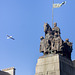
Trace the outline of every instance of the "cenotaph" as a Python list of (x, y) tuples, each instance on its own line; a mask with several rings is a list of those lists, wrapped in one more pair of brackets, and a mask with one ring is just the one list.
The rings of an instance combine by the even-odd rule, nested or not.
[(39, 59), (37, 61), (35, 73), (35, 75), (75, 75), (75, 59), (73, 62), (71, 59), (71, 54), (73, 49), (72, 48), (72, 42), (70, 42), (68, 38), (64, 41), (62, 39), (60, 33), (61, 35), (60, 29), (61, 28), (57, 27), (57, 23), (54, 23), (54, 27), (52, 29), (48, 23), (45, 23), (44, 26), (45, 37), (41, 36), (40, 39), (41, 40), (40, 45), (40, 52), (43, 53), (43, 56), (39, 57)]

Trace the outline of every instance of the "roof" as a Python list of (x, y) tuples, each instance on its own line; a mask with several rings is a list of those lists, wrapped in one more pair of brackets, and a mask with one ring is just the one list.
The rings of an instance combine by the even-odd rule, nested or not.
[(15, 71), (15, 68), (13, 67), (9, 68), (3, 69), (0, 71), (5, 71), (14, 69)]

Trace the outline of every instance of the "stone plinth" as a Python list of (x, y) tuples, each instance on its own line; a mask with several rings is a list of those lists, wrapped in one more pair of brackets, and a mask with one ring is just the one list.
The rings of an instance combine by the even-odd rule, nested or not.
[(64, 57), (60, 55), (56, 54), (52, 55), (54, 54), (50, 55), (47, 55), (43, 56), (38, 59), (36, 67), (36, 71), (35, 75), (75, 75), (75, 69), (73, 65), (72, 61), (71, 61)]
[(73, 60), (73, 64), (75, 68), (75, 60)]

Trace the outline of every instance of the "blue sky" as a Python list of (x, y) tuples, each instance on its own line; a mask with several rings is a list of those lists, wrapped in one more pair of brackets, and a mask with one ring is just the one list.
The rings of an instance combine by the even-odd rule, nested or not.
[[(46, 22), (50, 24), (51, 27), (52, 25), (52, 0), (0, 0), (0, 69), (2, 69), (12, 67), (14, 66), (16, 69), (16, 75), (35, 75), (35, 69), (37, 61), (37, 60), (41, 55), (42, 57), (42, 53), (39, 53), (40, 40), (40, 36), (44, 36), (44, 31), (43, 26), (45, 21)], [(75, 9), (75, 1), (73, 0), (66, 0), (67, 2), (67, 4), (62, 6), (62, 7), (54, 9), (54, 22), (57, 22), (58, 24), (58, 26), (61, 30), (61, 36), (64, 41), (68, 37), (72, 43), (73, 41), (73, 45), (72, 60), (74, 60), (75, 58)], [(8, 35), (12, 35), (15, 39), (15, 41), (11, 40), (12, 39), (7, 40), (6, 37), (7, 33)], [(64, 1), (65, 0), (55, 0), (55, 3), (60, 3)]]

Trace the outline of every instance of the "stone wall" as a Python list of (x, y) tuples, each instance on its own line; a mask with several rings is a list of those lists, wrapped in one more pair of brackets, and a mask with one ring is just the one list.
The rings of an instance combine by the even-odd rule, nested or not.
[(49, 54), (51, 55), (46, 55), (39, 58), (36, 65), (36, 70), (35, 75), (75, 75), (75, 69), (73, 65), (72, 61), (58, 54)]
[(75, 60), (72, 61), (74, 66), (75, 68)]
[(44, 56), (39, 58), (37, 62), (36, 69), (36, 74), (34, 75), (60, 75), (59, 61), (59, 56), (57, 55), (52, 56), (54, 55), (50, 56), (52, 55), (48, 56), (44, 57)]
[(0, 71), (0, 75), (11, 75), (9, 73), (2, 71)]

